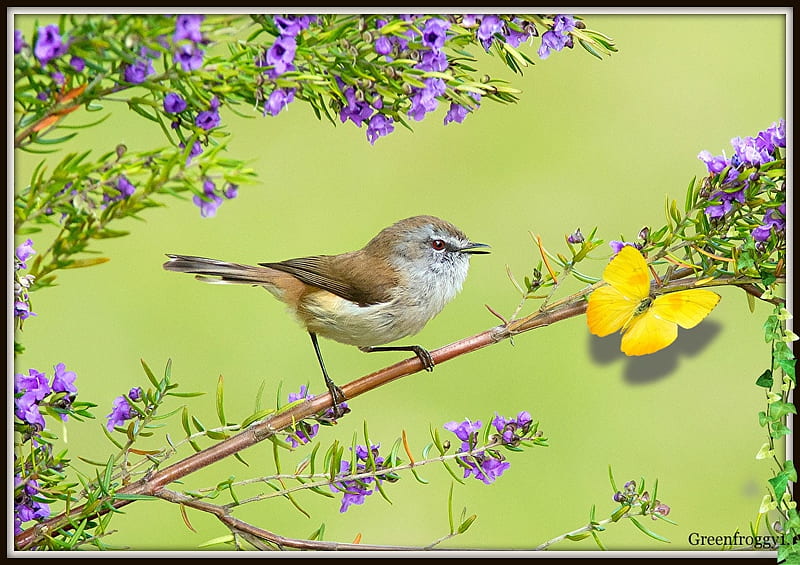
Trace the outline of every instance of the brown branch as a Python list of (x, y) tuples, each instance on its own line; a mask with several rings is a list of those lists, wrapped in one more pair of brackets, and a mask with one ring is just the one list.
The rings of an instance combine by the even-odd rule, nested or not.
[[(168, 485), (196, 471), (241, 451), (275, 435), (279, 431), (301, 420), (316, 415), (333, 406), (329, 392), (309, 399), (290, 408), (273, 414), (236, 435), (194, 454), (159, 471), (154, 471), (141, 479), (116, 490), (116, 494), (160, 496), (160, 492)], [(587, 288), (524, 318), (491, 328), (478, 334), (460, 340), (430, 352), (435, 365), (499, 342), (515, 335), (583, 314), (587, 307), (586, 296), (602, 282)], [(23, 550), (49, 532), (74, 528), (83, 513), (93, 516), (101, 515), (130, 504), (132, 499), (114, 499), (107, 504), (94, 504), (91, 510), (85, 505), (75, 508), (68, 514), (54, 517), (24, 531), (15, 537), (15, 546)], [(357, 379), (340, 387), (347, 399), (352, 399), (395, 380), (421, 371), (424, 367), (416, 356)], [(756, 279), (738, 279), (731, 277), (720, 277), (702, 286), (730, 285), (748, 287), (756, 283)], [(694, 280), (674, 280), (663, 286), (664, 290), (677, 290), (694, 286)]]
[(214, 515), (233, 532), (242, 535), (247, 539), (254, 538), (276, 545), (279, 549), (290, 548), (305, 550), (338, 551), (344, 550), (369, 551), (404, 551), (423, 550), (423, 547), (410, 547), (331, 542), (315, 540), (287, 538), (245, 522), (232, 516), (227, 508), (200, 500), (163, 488), (155, 495), (166, 501), (182, 505)]

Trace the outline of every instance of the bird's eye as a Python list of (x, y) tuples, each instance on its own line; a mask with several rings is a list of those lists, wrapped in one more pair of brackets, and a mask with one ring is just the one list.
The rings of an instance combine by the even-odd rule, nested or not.
[(446, 248), (446, 244), (443, 240), (437, 239), (436, 239), (431, 242), (431, 246), (434, 250), (438, 251), (442, 251)]

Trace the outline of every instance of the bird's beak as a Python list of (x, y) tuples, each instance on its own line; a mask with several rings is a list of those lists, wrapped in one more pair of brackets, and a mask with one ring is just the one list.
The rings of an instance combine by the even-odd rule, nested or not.
[(475, 243), (471, 242), (464, 247), (462, 247), (459, 251), (463, 253), (474, 254), (486, 254), (490, 253), (490, 246), (486, 244), (480, 243)]

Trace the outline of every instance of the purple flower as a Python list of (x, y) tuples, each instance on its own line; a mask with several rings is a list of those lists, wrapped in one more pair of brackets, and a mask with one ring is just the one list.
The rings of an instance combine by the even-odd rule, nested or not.
[(300, 33), (301, 30), (307, 29), (312, 22), (316, 21), (316, 16), (302, 15), (295, 15), (277, 16), (273, 16), (273, 21), (277, 28), (280, 36), (289, 36), (293, 37)]
[(196, 116), (195, 125), (206, 131), (210, 130), (218, 126), (221, 120), (218, 112), (216, 108), (201, 112)]
[(184, 99), (177, 93), (171, 92), (166, 95), (163, 102), (164, 111), (171, 114), (176, 114), (181, 112), (186, 109), (187, 105)]
[(422, 44), (431, 49), (439, 50), (444, 46), (446, 38), (446, 32), (450, 27), (450, 22), (437, 18), (432, 18), (427, 20), (422, 32)]
[(448, 111), (444, 119), (444, 124), (446, 125), (452, 122), (462, 123), (463, 121), (469, 113), (479, 106), (478, 102), (481, 100), (481, 95), (477, 93), (469, 93), (470, 95), (476, 102), (475, 108), (471, 108), (452, 102)]
[(446, 55), (443, 51), (431, 50), (423, 52), (420, 62), (414, 66), (415, 68), (426, 71), (434, 71), (441, 72), (446, 70), (449, 65)]
[(77, 388), (74, 383), (77, 377), (76, 373), (71, 371), (67, 371), (64, 363), (60, 363), (55, 366), (55, 370), (52, 387), (52, 390), (56, 392), (62, 392), (77, 393)]
[(34, 496), (39, 494), (39, 485), (35, 479), (30, 479), (24, 482), (20, 475), (15, 475), (14, 480), (14, 522), (15, 534), (20, 533), (22, 529), (21, 525), (26, 522), (33, 520), (39, 520), (49, 517), (50, 513), (48, 505), (35, 499)]
[[(193, 144), (188, 156), (186, 160), (186, 166), (188, 167), (194, 157), (200, 155), (203, 151), (202, 145), (199, 141), (195, 141)], [(186, 145), (182, 141), (179, 145), (180, 149), (185, 149)]]
[(557, 15), (554, 20), (552, 29), (544, 33), (541, 38), (542, 43), (538, 51), (540, 58), (545, 59), (549, 56), (551, 50), (556, 51), (560, 51), (565, 47), (572, 47), (573, 43), (572, 36), (568, 33), (575, 28), (575, 21), (571, 16), (565, 15)]
[(387, 55), (391, 52), (392, 48), (392, 43), (389, 37), (381, 35), (377, 38), (374, 43), (375, 52), (381, 55)]
[(15, 251), (15, 255), (18, 261), (17, 269), (27, 269), (27, 259), (37, 252), (33, 249), (33, 242), (30, 238), (18, 246)]
[(495, 15), (487, 15), (482, 18), (480, 25), (477, 31), (477, 36), (487, 52), (490, 48), (495, 34), (501, 32), (503, 27), (503, 22)]
[(141, 397), (143, 393), (143, 391), (141, 387), (134, 387), (129, 390), (128, 397), (133, 401), (138, 401)]
[(116, 187), (120, 194), (119, 198), (121, 199), (130, 197), (134, 193), (136, 189), (134, 185), (123, 175), (118, 178), (116, 183)]
[(438, 106), (437, 96), (445, 93), (446, 86), (443, 80), (439, 78), (428, 78), (424, 80), (425, 87), (418, 90), (412, 97), (411, 102), (412, 104), (409, 110), (408, 115), (418, 121), (422, 120), (427, 112), (435, 111)]
[[(482, 422), (480, 420), (473, 422), (467, 419), (460, 423), (454, 421), (446, 423), (443, 427), (449, 431), (453, 432), (459, 439), (466, 443), (467, 449), (476, 444), (477, 440), (477, 434), (480, 430), (482, 426)], [(464, 446), (462, 446), (462, 451), (465, 451)]]
[(35, 399), (32, 394), (26, 393), (23, 396), (15, 400), (15, 414), (20, 420), (29, 424), (34, 425), (41, 429), (45, 429), (45, 421), (39, 409), (38, 403)]
[(34, 50), (34, 54), (43, 67), (53, 59), (65, 54), (68, 46), (63, 41), (59, 33), (59, 27), (55, 24), (51, 24), (38, 29), (38, 34)]
[(14, 29), (14, 54), (20, 53), (22, 49), (26, 44), (23, 36), (22, 31)]
[(60, 86), (63, 86), (65, 82), (65, 77), (63, 73), (59, 72), (55, 72), (51, 74), (51, 77), (56, 84)]
[(140, 84), (146, 80), (146, 78), (155, 72), (152, 61), (148, 59), (139, 58), (134, 64), (126, 65), (123, 74), (125, 81), (134, 84)]
[[(343, 90), (347, 104), (341, 109), (339, 114), (341, 122), (344, 123), (349, 119), (358, 127), (372, 116), (373, 112), (372, 107), (367, 102), (356, 98), (355, 90), (352, 86)], [(337, 78), (340, 88), (344, 86), (341, 80)]]
[(134, 411), (124, 396), (118, 396), (113, 401), (111, 413), (107, 415), (108, 421), (106, 426), (108, 431), (112, 432), (116, 426), (120, 426), (124, 424), (124, 422), (134, 417)]
[(710, 152), (705, 149), (698, 154), (698, 158), (706, 164), (707, 168), (710, 173), (721, 173), (729, 164), (724, 156), (712, 156)]
[(369, 121), (366, 134), (369, 141), (373, 146), (377, 138), (385, 136), (394, 131), (394, 128), (391, 117), (376, 112), (374, 116)]
[[(715, 201), (719, 200), (719, 204), (714, 204), (706, 207), (705, 212), (710, 218), (720, 218), (727, 214), (732, 210), (734, 202), (744, 203), (745, 199), (744, 194), (744, 188), (732, 192), (722, 191), (718, 191), (710, 196), (710, 201)], [(733, 168), (732, 172), (737, 172)]]
[(465, 458), (469, 468), (465, 468), (464, 473), (464, 479), (472, 475), (486, 484), (490, 484), (500, 477), (504, 471), (510, 468), (510, 463), (506, 461), (484, 454), (477, 454), (472, 458)]
[(785, 231), (785, 203), (778, 208), (774, 208), (768, 209), (764, 217), (762, 225), (755, 228), (751, 234), (754, 240), (759, 241), (766, 241), (770, 236), (774, 229), (776, 233)]
[(78, 72), (82, 72), (86, 66), (85, 61), (82, 57), (74, 56), (70, 60), (70, 65)]
[(294, 100), (295, 89), (278, 89), (273, 90), (264, 106), (264, 114), (275, 116), (279, 113)]
[(15, 301), (14, 308), (14, 316), (20, 320), (24, 320), (31, 316), (37, 316), (34, 312), (30, 311), (30, 306), (26, 301)]
[[(375, 477), (364, 477), (356, 480), (345, 480), (331, 484), (331, 491), (336, 492), (344, 492), (340, 509), (340, 513), (344, 513), (352, 505), (364, 504), (366, 497), (374, 492), (376, 487), (372, 486), (375, 482)], [(341, 460), (339, 477), (351, 474), (359, 474), (367, 471), (367, 467), (363, 462), (369, 461), (369, 453), (365, 447), (358, 445), (355, 450), (356, 454), (356, 469), (351, 471), (351, 465), (349, 461)], [(370, 449), (375, 465), (375, 469), (381, 469), (385, 461), (378, 453), (379, 445), (372, 445)]]
[(568, 243), (573, 244), (579, 244), (584, 242), (584, 237), (579, 228), (567, 237)]
[(528, 433), (532, 420), (530, 413), (526, 411), (521, 411), (515, 419), (510, 419), (500, 416), (496, 413), (492, 423), (500, 435), (503, 443), (507, 445), (514, 445), (518, 443), (520, 439)]
[(465, 14), (462, 19), (462, 24), (461, 22), (462, 27), (469, 29), (471, 28), (478, 27), (480, 23), (482, 16), (473, 14)]
[(196, 195), (193, 197), (193, 201), (200, 209), (201, 217), (215, 217), (218, 208), (224, 200), (216, 194), (214, 182), (207, 178), (204, 182), (204, 196)]
[(173, 37), (174, 43), (186, 39), (187, 39), (193, 42), (200, 42), (202, 39), (202, 35), (200, 29), (200, 25), (204, 19), (204, 15), (179, 15), (176, 19), (175, 31)]
[[(504, 35), (506, 42), (513, 47), (516, 48), (524, 41), (528, 40), (531, 36), (530, 31), (518, 31), (507, 25), (506, 32)], [(517, 18), (513, 18), (513, 23), (518, 25), (522, 22)]]
[(232, 199), (236, 197), (238, 193), (238, 185), (231, 183), (229, 183), (225, 189), (223, 195), (228, 199)]
[(15, 374), (15, 394), (22, 392), (31, 394), (34, 400), (39, 401), (52, 392), (52, 390), (44, 373), (38, 371), (34, 369), (29, 369), (29, 375), (27, 376), (19, 373)]
[(613, 251), (615, 256), (624, 247), (629, 246), (637, 248), (639, 247), (634, 243), (620, 241), (616, 240), (611, 240), (609, 244)]
[(267, 72), (271, 79), (295, 69), (293, 63), (296, 51), (296, 40), (294, 36), (283, 36), (278, 38), (272, 46), (267, 50), (266, 59), (266, 63), (274, 68)]
[(202, 68), (204, 51), (195, 44), (182, 44), (177, 46), (174, 55), (174, 59), (181, 67), (183, 71), (188, 72)]

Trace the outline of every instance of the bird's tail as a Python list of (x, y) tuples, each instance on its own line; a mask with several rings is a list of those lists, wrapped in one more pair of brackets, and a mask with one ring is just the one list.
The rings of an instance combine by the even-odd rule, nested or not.
[(202, 257), (172, 254), (167, 254), (169, 260), (162, 265), (165, 270), (195, 274), (197, 279), (205, 282), (221, 284), (233, 283), (237, 284), (272, 285), (277, 271), (268, 267), (252, 266), (227, 262)]

